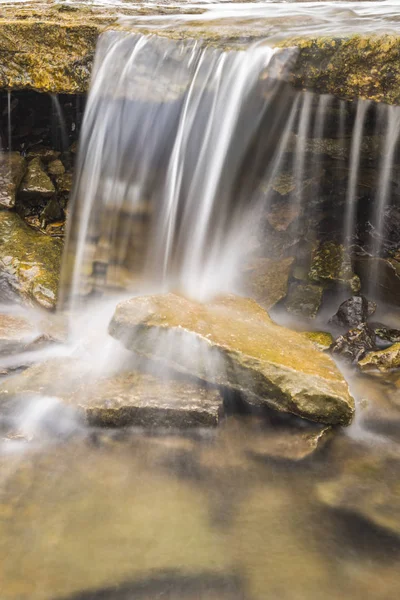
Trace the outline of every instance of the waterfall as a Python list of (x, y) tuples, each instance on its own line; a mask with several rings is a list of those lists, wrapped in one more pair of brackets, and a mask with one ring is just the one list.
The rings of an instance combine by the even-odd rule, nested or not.
[[(310, 249), (330, 237), (345, 248), (344, 261), (353, 260), (360, 229), (358, 213), (363, 186), (363, 168), (372, 166), (367, 147), (370, 143), (381, 156), (373, 185), (374, 197), (364, 201), (375, 235), (370, 254), (380, 256), (400, 128), (400, 109), (361, 100), (354, 104), (304, 91), (295, 91), (286, 79), (296, 53), (293, 49), (281, 51), (259, 43), (239, 51), (226, 51), (192, 40), (176, 41), (156, 36), (108, 32), (99, 39), (90, 92), (82, 126), (74, 189), (70, 203), (67, 247), (64, 256), (61, 302), (101, 293), (105, 290), (154, 291), (178, 290), (192, 297), (206, 299), (219, 292), (239, 290), (242, 263), (251, 252), (258, 229), (263, 227), (266, 212), (284, 207), (295, 219), (291, 232), (293, 249), (303, 240)], [(274, 182), (283, 175), (292, 188), (288, 196), (277, 194)], [(376, 296), (377, 267), (373, 267), (365, 287)], [(377, 124), (375, 135), (369, 135), (374, 118)], [(327, 179), (332, 187), (327, 192)], [(268, 234), (263, 244), (268, 247)]]
[[(161, 289), (179, 289), (190, 295), (205, 298), (216, 292), (231, 289), (238, 270), (238, 265), (249, 243), (247, 224), (252, 217), (252, 195), (256, 186), (252, 176), (247, 175), (249, 153), (262, 122), (268, 120), (270, 107), (278, 103), (285, 107), (281, 118), (275, 119), (277, 126), (292, 108), (293, 93), (282, 102), (281, 96), (285, 66), (294, 51), (277, 51), (265, 45), (256, 44), (245, 51), (224, 51), (191, 41), (179, 42), (155, 37), (111, 32), (102, 36), (98, 45), (91, 87), (82, 128), (67, 251), (64, 262), (63, 280), (72, 282), (71, 293), (74, 298), (108, 284), (121, 287), (134, 285), (139, 276)], [(267, 147), (274, 144), (275, 127), (269, 126), (264, 143)]]

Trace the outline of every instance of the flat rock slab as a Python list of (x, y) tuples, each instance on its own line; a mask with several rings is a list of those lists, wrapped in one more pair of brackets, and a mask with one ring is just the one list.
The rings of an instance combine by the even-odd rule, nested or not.
[(295, 414), (311, 420), (328, 424), (350, 424), (354, 411), (354, 401), (349, 393), (347, 384), (332, 359), (321, 352), (302, 335), (274, 324), (265, 311), (253, 300), (231, 295), (216, 300), (211, 304), (202, 304), (171, 293), (166, 295), (135, 297), (118, 305), (109, 327), (110, 334), (121, 341), (125, 346), (141, 355), (161, 362), (180, 371), (213, 383), (230, 387), (244, 394), (248, 402)]
[(7, 354), (23, 350), (26, 346), (36, 338), (37, 332), (31, 323), (22, 317), (9, 314), (4, 314), (0, 313), (0, 354)]
[(84, 412), (89, 425), (122, 427), (132, 425), (149, 428), (160, 427), (169, 427), (184, 428), (217, 426), (223, 411), (223, 400), (219, 390), (206, 388), (190, 382), (158, 379), (149, 374), (131, 372), (121, 374), (98, 382), (94, 385), (81, 388), (69, 401), (73, 404), (77, 403)]
[(88, 425), (111, 427), (133, 426), (151, 428), (161, 427), (166, 428), (212, 427), (217, 425), (223, 413), (223, 399), (219, 391), (182, 379), (159, 378), (147, 373), (127, 372), (107, 377), (100, 377), (93, 374), (90, 366), (77, 359), (63, 357), (52, 359), (32, 367), (2, 383), (0, 387), (0, 412), (10, 413), (19, 402), (39, 395), (57, 397), (66, 405), (74, 408), (83, 415)]

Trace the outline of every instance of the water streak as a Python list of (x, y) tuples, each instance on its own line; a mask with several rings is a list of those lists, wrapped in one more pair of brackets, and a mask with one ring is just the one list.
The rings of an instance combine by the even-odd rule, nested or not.
[(192, 296), (204, 298), (216, 292), (231, 289), (248, 240), (245, 224), (250, 217), (251, 192), (256, 186), (252, 178), (243, 175), (243, 169), (258, 130), (279, 90), (278, 78), (292, 52), (278, 52), (267, 46), (255, 45), (244, 51), (226, 52), (191, 41), (177, 43), (170, 40), (148, 36), (118, 34), (114, 32), (102, 37), (97, 53), (93, 79), (82, 128), (77, 172), (69, 233), (69, 249), (64, 265), (64, 275), (72, 280), (72, 296), (77, 297), (113, 281), (119, 286), (132, 285), (135, 277), (145, 275), (148, 284), (156, 284), (158, 289), (179, 289)]

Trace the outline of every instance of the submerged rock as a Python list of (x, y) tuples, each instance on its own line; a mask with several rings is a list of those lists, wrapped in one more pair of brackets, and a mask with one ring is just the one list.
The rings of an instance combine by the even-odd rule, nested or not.
[(40, 158), (37, 157), (31, 160), (28, 164), (27, 170), (19, 190), (19, 193), (22, 199), (27, 200), (32, 200), (51, 197), (55, 192), (54, 186), (51, 180), (44, 170)]
[(322, 301), (323, 287), (321, 286), (310, 284), (291, 284), (288, 295), (285, 301), (285, 306), (287, 311), (292, 314), (309, 318), (314, 318), (317, 314)]
[(274, 324), (264, 310), (251, 299), (232, 296), (217, 299), (211, 304), (205, 305), (171, 293), (165, 295), (137, 297), (118, 305), (109, 327), (110, 334), (121, 341), (125, 346), (141, 355), (161, 362), (180, 371), (199, 377), (206, 381), (227, 386), (241, 392), (251, 404), (268, 406), (279, 411), (289, 412), (314, 421), (332, 424), (349, 424), (354, 412), (354, 403), (345, 381), (331, 359), (317, 350), (313, 344), (302, 335)]
[[(243, 465), (245, 469), (249, 470), (249, 459), (299, 462), (307, 459), (323, 448), (330, 438), (332, 427), (324, 425), (293, 419), (270, 422), (263, 417), (247, 416), (231, 416), (224, 421), (218, 430), (212, 450), (207, 449), (203, 455), (209, 453), (214, 455), (214, 461), (210, 457), (208, 469), (221, 469), (221, 462), (225, 467)], [(215, 462), (215, 448), (221, 456), (221, 461)]]
[(357, 327), (352, 329), (345, 334), (338, 337), (330, 347), (330, 351), (333, 355), (337, 355), (349, 362), (355, 363), (364, 357), (367, 352), (376, 348), (374, 331), (365, 324), (362, 324)]
[(322, 283), (329, 283), (344, 284), (348, 285), (355, 294), (360, 290), (360, 280), (358, 276), (353, 273), (349, 257), (343, 245), (330, 241), (322, 244), (316, 249), (313, 255), (309, 276), (311, 281)]
[(368, 317), (375, 313), (376, 307), (376, 303), (370, 302), (362, 295), (354, 296), (343, 302), (340, 306), (337, 312), (330, 320), (330, 322), (341, 327), (356, 327), (367, 321)]
[(374, 448), (375, 455), (356, 457), (344, 466), (343, 473), (331, 481), (321, 483), (317, 485), (316, 490), (317, 496), (320, 502), (329, 507), (339, 511), (357, 516), (392, 535), (400, 537), (400, 489), (399, 485), (400, 469), (399, 456), (389, 454), (382, 456), (378, 450)]
[(246, 293), (252, 297), (262, 306), (267, 309), (270, 308), (286, 296), (288, 287), (288, 282), (294, 258), (289, 257), (280, 260), (276, 260), (265, 258), (260, 258), (247, 265), (244, 273)]
[(364, 371), (370, 370), (376, 368), (384, 372), (393, 369), (400, 368), (400, 343), (396, 343), (385, 349), (368, 353), (359, 363), (360, 368)]
[(26, 160), (17, 152), (0, 152), (0, 207), (9, 208), (13, 208), (15, 205), (17, 191), (25, 172), (26, 166)]
[(9, 411), (22, 399), (28, 400), (33, 395), (41, 395), (57, 397), (70, 407), (82, 414), (89, 425), (111, 427), (136, 426), (150, 428), (158, 427), (167, 428), (172, 427), (181, 428), (217, 426), (223, 412), (223, 399), (219, 390), (202, 386), (195, 382), (183, 379), (159, 378), (147, 373), (126, 372), (106, 377), (96, 375), (89, 365), (77, 359), (69, 359), (64, 357), (52, 359), (31, 367), (0, 385), (0, 410)]
[(61, 240), (44, 235), (29, 228), (17, 214), (7, 211), (0, 211), (0, 301), (9, 301), (22, 300), (26, 302), (38, 304), (45, 308), (54, 308), (56, 303), (61, 260), (62, 246)]
[(319, 425), (314, 429), (310, 430), (292, 427), (276, 427), (269, 431), (265, 431), (263, 435), (254, 436), (250, 439), (247, 447), (247, 451), (251, 456), (261, 459), (274, 459), (285, 460), (295, 462), (303, 461), (313, 455), (326, 444), (332, 432), (332, 427)]

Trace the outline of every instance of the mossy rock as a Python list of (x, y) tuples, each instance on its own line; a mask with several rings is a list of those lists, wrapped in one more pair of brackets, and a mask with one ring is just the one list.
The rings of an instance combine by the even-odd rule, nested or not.
[(384, 372), (400, 368), (400, 341), (387, 348), (380, 350), (368, 353), (359, 363), (360, 368), (364, 371), (367, 371), (373, 369), (377, 369)]
[(7, 211), (0, 211), (0, 299), (5, 300), (13, 300), (17, 299), (32, 304), (38, 304), (45, 308), (54, 308), (56, 304), (62, 249), (62, 240), (48, 236), (29, 228), (16, 213)]
[(314, 282), (329, 284), (334, 283), (347, 285), (355, 294), (359, 291), (361, 286), (359, 278), (353, 271), (351, 265), (350, 258), (343, 245), (331, 241), (320, 244), (314, 252), (309, 273), (309, 279)]
[(0, 207), (9, 208), (13, 208), (15, 205), (17, 191), (25, 172), (26, 168), (26, 160), (17, 152), (0, 152)]
[(49, 198), (55, 194), (55, 188), (50, 178), (44, 170), (43, 165), (39, 157), (35, 157), (28, 164), (27, 170), (21, 184), (19, 190), (19, 194), (22, 200), (32, 200), (44, 198)]
[[(30, 89), (45, 92), (68, 93), (83, 93), (88, 91), (96, 44), (100, 34), (109, 27), (132, 30), (132, 20), (127, 20), (126, 24), (117, 19), (122, 15), (135, 16), (193, 13), (205, 12), (205, 8), (167, 6), (121, 5), (116, 8), (81, 5), (74, 6), (66, 5), (33, 4), (27, 3), (5, 5), (0, 20), (0, 88), (13, 90)], [(321, 93), (329, 93), (344, 99), (365, 98), (391, 104), (400, 104), (400, 37), (393, 35), (354, 35), (343, 38), (329, 37), (288, 38), (279, 43), (284, 48), (297, 46), (299, 50), (297, 61), (292, 68), (291, 78), (295, 86)], [(242, 48), (257, 40), (265, 39), (272, 23), (267, 19), (258, 19), (246, 25), (241, 20), (191, 21), (186, 20), (179, 22), (174, 21), (173, 27), (158, 28), (157, 34), (178, 40), (192, 38), (225, 48)], [(154, 35), (154, 22), (147, 23), (143, 20), (135, 23), (136, 31)]]
[(322, 94), (328, 93), (344, 99), (362, 98), (392, 104), (400, 104), (400, 37), (393, 35), (355, 35), (345, 38), (332, 37), (306, 38), (293, 38), (285, 40), (281, 45), (287, 47), (296, 46), (300, 49), (296, 65), (293, 70), (292, 79), (295, 86), (312, 90)]
[(310, 284), (301, 284), (295, 283), (290, 286), (288, 295), (285, 301), (286, 310), (293, 315), (309, 318), (315, 318), (321, 305), (323, 293), (323, 287), (318, 285)]
[(327, 350), (331, 346), (334, 341), (333, 337), (330, 333), (321, 331), (312, 331), (308, 332), (304, 332), (303, 334), (306, 338), (310, 340), (321, 350)]

